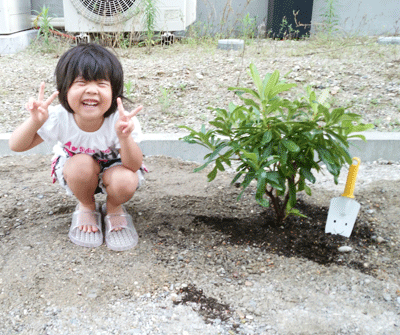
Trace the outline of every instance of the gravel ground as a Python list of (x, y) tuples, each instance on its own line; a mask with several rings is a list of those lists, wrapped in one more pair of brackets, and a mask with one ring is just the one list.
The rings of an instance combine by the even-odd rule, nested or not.
[[(196, 174), (192, 172), (196, 164), (165, 157), (145, 157), (149, 170), (146, 183), (127, 204), (127, 209), (134, 219), (140, 238), (138, 246), (129, 252), (112, 252), (104, 246), (94, 249), (82, 248), (70, 243), (67, 234), (76, 200), (66, 196), (58, 186), (51, 185), (49, 174), (49, 156), (4, 156), (0, 161), (0, 334), (398, 334), (400, 326), (400, 264), (398, 190), (400, 183), (400, 163), (383, 161), (361, 164), (354, 195), (362, 205), (352, 238), (304, 240), (311, 247), (327, 244), (333, 260), (324, 264), (297, 249), (284, 250), (283, 245), (291, 245), (285, 239), (277, 241), (277, 236), (295, 238), (289, 231), (301, 225), (323, 232), (324, 222), (316, 219), (326, 212), (330, 199), (339, 195), (344, 186), (345, 174), (336, 187), (328, 176), (321, 174), (313, 188), (313, 197), (301, 197), (301, 202), (315, 214), (303, 221), (294, 221), (286, 227), (275, 227), (276, 235), (265, 227), (255, 230), (251, 224), (268, 215), (256, 205), (251, 186), (238, 203), (235, 199), (240, 190), (229, 184), (232, 177), (227, 171), (208, 185), (205, 171)], [(261, 73), (278, 69), (300, 83), (313, 82), (317, 90), (330, 86), (333, 96), (331, 104), (350, 104), (380, 131), (396, 131), (399, 108), (399, 46), (382, 46), (369, 39), (329, 49), (327, 45), (312, 42), (272, 41), (256, 43), (246, 48), (244, 56), (236, 52), (223, 52), (210, 45), (205, 47), (176, 45), (168, 49), (156, 48), (149, 56), (141, 49), (119, 51), (128, 82), (132, 84), (131, 97), (146, 108), (140, 116), (145, 132), (176, 132), (179, 124), (197, 126), (211, 117), (207, 105), (226, 105), (233, 97), (225, 88), (247, 80), (245, 69), (250, 61), (255, 62)], [(28, 96), (36, 94), (40, 81), (45, 80), (50, 93), (53, 83), (53, 71), (58, 55), (30, 51), (0, 58), (1, 72), (0, 91), (1, 97), (0, 132), (9, 132), (27, 116), (23, 106)], [(240, 239), (234, 239), (234, 233), (245, 227), (249, 227)], [(351, 247), (351, 252), (340, 253), (336, 250), (344, 246)]]
[[(347, 40), (340, 43), (331, 43), (320, 41), (268, 41), (262, 40), (246, 47), (244, 52), (218, 50), (214, 44), (199, 46), (176, 44), (169, 48), (156, 47), (150, 55), (146, 53), (144, 48), (117, 51), (124, 67), (127, 90), (126, 95), (139, 104), (146, 106), (139, 116), (145, 132), (179, 132), (178, 125), (197, 126), (212, 118), (212, 111), (208, 110), (207, 106), (226, 107), (233, 98), (233, 93), (226, 90), (230, 86), (250, 84), (247, 73), (248, 65), (253, 61), (262, 75), (279, 70), (281, 75), (288, 74), (288, 80), (298, 83), (298, 88), (293, 94), (304, 94), (304, 85), (312, 85), (317, 93), (328, 87), (332, 95), (330, 102), (333, 106), (353, 106), (352, 110), (364, 116), (364, 121), (375, 124), (376, 131), (400, 131), (400, 45), (378, 45), (375, 37), (361, 40)], [(10, 132), (26, 118), (25, 104), (29, 96), (36, 96), (41, 82), (46, 81), (48, 94), (53, 91), (55, 86), (53, 73), (59, 56), (65, 49), (60, 46), (55, 53), (42, 54), (36, 47), (17, 54), (0, 57), (1, 74), (0, 91), (1, 100), (0, 133)]]

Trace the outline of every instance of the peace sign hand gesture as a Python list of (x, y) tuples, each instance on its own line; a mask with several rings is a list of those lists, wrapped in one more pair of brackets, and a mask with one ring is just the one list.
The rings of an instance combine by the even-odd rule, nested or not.
[(53, 101), (59, 93), (58, 91), (54, 92), (49, 98), (44, 101), (44, 95), (45, 83), (42, 81), (39, 91), (38, 99), (30, 98), (27, 104), (26, 103), (26, 108), (30, 113), (32, 120), (36, 123), (42, 125), (45, 123), (48, 118), (48, 108)]
[(139, 106), (134, 110), (129, 113), (125, 112), (124, 108), (123, 107), (121, 98), (117, 98), (117, 101), (119, 117), (115, 125), (116, 132), (118, 137), (121, 138), (128, 138), (131, 134), (134, 129), (134, 124), (133, 117), (136, 116), (143, 107), (144, 106)]

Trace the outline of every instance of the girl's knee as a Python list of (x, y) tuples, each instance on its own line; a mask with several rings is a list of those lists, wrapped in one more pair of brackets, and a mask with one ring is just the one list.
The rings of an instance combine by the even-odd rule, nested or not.
[(123, 194), (132, 196), (135, 192), (138, 186), (139, 180), (137, 173), (134, 172), (121, 166), (113, 168), (106, 171), (103, 176), (103, 181), (107, 189), (107, 193), (110, 191), (118, 192), (119, 194)]
[(137, 174), (129, 170), (128, 170), (121, 174), (117, 180), (115, 180), (115, 185), (118, 190), (123, 193), (127, 195), (133, 195), (135, 192), (138, 186), (138, 178)]
[(95, 176), (98, 176), (100, 172), (100, 168), (98, 164), (91, 156), (84, 154), (77, 154), (68, 159), (64, 167), (63, 172), (65, 179), (67, 180), (72, 178), (76, 180), (80, 180), (84, 181), (90, 179)]

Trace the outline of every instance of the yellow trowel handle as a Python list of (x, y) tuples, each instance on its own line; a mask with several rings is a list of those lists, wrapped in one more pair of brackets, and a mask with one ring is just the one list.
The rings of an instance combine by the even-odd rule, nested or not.
[[(352, 165), (350, 165), (346, 183), (344, 192), (342, 196), (350, 198), (354, 198), (353, 191), (354, 193), (355, 184), (358, 171), (361, 160), (359, 158), (355, 157), (354, 156)], [(356, 160), (357, 164), (354, 164)]]

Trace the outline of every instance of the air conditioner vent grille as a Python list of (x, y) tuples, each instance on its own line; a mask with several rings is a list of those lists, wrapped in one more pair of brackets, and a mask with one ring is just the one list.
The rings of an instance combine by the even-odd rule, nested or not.
[(103, 24), (108, 25), (114, 24), (118, 22), (122, 22), (132, 17), (134, 13), (133, 9), (136, 5), (136, 0), (71, 0), (76, 9), (84, 16), (88, 19), (94, 22)]

